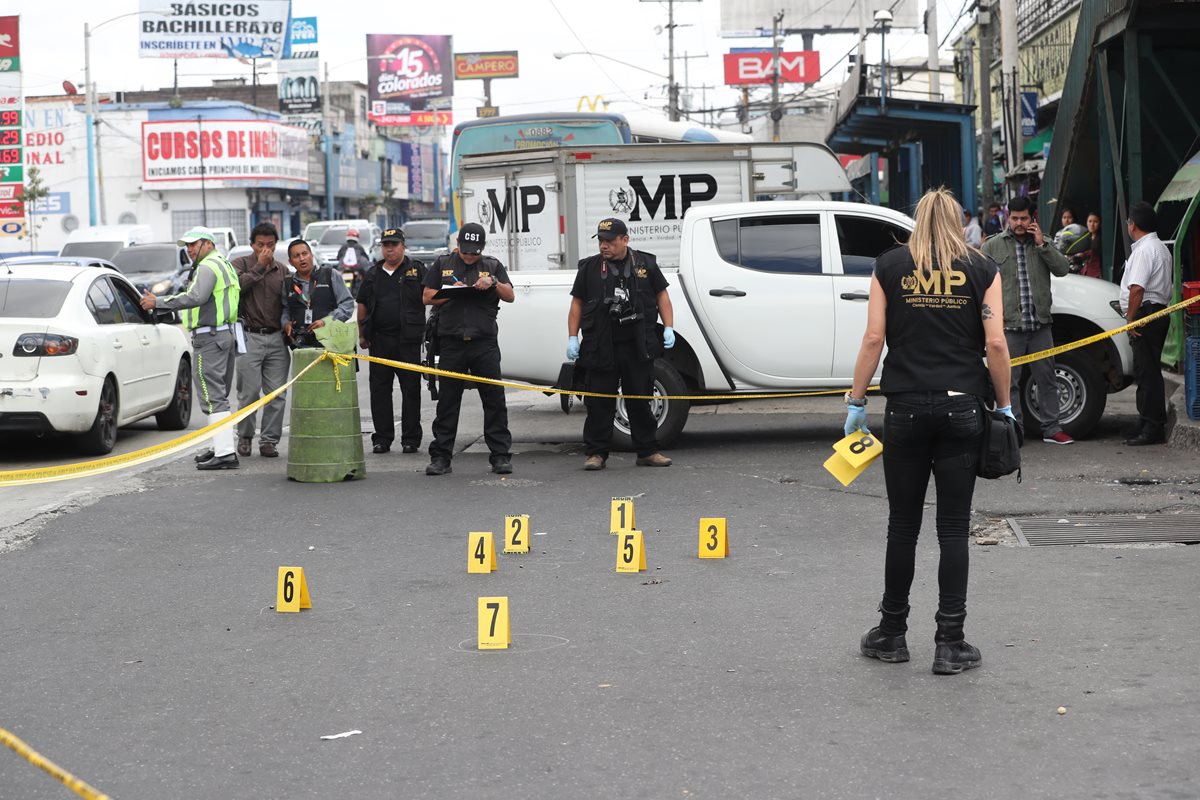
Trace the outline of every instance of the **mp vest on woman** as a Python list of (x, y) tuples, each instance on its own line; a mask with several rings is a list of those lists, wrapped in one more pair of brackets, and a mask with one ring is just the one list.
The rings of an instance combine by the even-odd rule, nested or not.
[[(876, 260), (875, 273), (887, 297), (886, 334), (887, 350), (880, 387), (884, 394), (913, 391), (954, 391), (990, 398), (993, 389), (983, 360), (985, 341), (981, 312), (983, 296), (997, 274), (997, 265), (985, 256), (973, 253), (954, 263), (948, 278), (936, 267), (927, 276), (917, 268), (907, 246), (901, 246), (888, 251)], [(991, 311), (1000, 315), (1000, 308)]]

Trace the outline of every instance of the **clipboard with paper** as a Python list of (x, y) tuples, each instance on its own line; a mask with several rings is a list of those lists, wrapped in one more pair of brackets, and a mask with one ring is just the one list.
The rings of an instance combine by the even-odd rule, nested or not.
[(849, 486), (883, 451), (882, 442), (872, 434), (861, 431), (854, 432), (840, 440), (833, 445), (834, 454), (824, 462), (824, 468), (844, 486)]

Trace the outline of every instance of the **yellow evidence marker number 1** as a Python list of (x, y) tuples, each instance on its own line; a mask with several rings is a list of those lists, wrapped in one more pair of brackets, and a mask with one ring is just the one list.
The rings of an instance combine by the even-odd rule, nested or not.
[(477, 645), (479, 650), (494, 649), (507, 649), (511, 642), (508, 597), (479, 597), (478, 602), (478, 626)]
[(298, 612), (302, 609), (312, 609), (312, 603), (303, 568), (299, 567), (281, 566), (278, 571), (276, 612)]
[(482, 573), (489, 574), (497, 569), (493, 532), (470, 532), (469, 537), (468, 564), (468, 573)]
[(610, 532), (615, 535), (625, 532), (634, 530), (636, 526), (636, 520), (633, 497), (614, 497), (612, 501), (610, 516)]
[(637, 530), (620, 532), (616, 564), (616, 571), (630, 573), (642, 572), (646, 570), (646, 564), (643, 533)]
[(504, 553), (530, 553), (530, 546), (529, 515), (511, 515), (505, 517), (505, 540)]
[(729, 548), (727, 534), (727, 518), (701, 518), (699, 524), (699, 557), (703, 559), (714, 559), (725, 558), (729, 553)]

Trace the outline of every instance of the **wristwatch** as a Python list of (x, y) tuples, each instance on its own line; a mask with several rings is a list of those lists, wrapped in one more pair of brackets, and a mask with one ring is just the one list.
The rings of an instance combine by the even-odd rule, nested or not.
[(853, 398), (849, 389), (844, 396), (844, 401), (847, 406), (864, 407), (867, 405), (867, 397), (857, 398)]

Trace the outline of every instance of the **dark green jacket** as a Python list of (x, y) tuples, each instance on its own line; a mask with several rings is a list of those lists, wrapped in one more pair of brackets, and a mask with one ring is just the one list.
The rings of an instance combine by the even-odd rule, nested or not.
[[(1026, 265), (1037, 320), (1044, 326), (1052, 324), (1050, 275), (1063, 276), (1070, 272), (1070, 264), (1067, 258), (1054, 247), (1050, 239), (1046, 239), (1042, 247), (1032, 246), (1031, 236), (1025, 249)], [(1009, 227), (1000, 234), (989, 238), (982, 248), (984, 253), (997, 262), (1002, 281), (1004, 325), (1006, 329), (1021, 329), (1020, 296), (1016, 256), (1017, 239)]]

